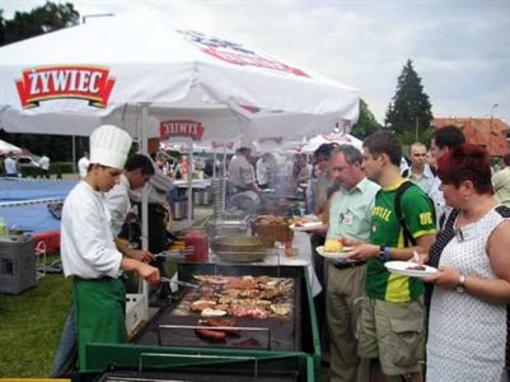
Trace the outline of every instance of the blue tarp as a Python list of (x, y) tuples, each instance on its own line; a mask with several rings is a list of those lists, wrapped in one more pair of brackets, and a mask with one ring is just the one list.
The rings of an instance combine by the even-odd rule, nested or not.
[(0, 215), (2, 215), (10, 230), (11, 229), (20, 229), (29, 233), (47, 232), (48, 231), (60, 230), (60, 220), (58, 220), (51, 215), (46, 204), (36, 204), (32, 205), (15, 207), (4, 207), (0, 208)]
[[(65, 198), (70, 191), (78, 182), (77, 180), (64, 180), (60, 181), (50, 180), (25, 181), (9, 180), (0, 180), (0, 202), (28, 201), (32, 200), (56, 198)], [(41, 203), (10, 207), (0, 207), (0, 214), (4, 219), (10, 229), (20, 229), (32, 233), (51, 231), (60, 229), (60, 221), (53, 217), (49, 211), (46, 203)]]
[(59, 181), (51, 180), (24, 181), (10, 180), (0, 180), (0, 202), (17, 201), (31, 200), (53, 198), (65, 198), (70, 191), (78, 182), (77, 180), (63, 180)]

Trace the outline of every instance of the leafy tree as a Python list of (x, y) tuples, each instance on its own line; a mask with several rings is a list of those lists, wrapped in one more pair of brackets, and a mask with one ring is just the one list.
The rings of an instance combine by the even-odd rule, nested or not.
[(72, 26), (78, 24), (80, 15), (74, 8), (73, 4), (69, 3), (63, 4), (56, 4), (47, 0), (45, 5), (34, 9), (29, 12), (15, 12), (13, 20), (5, 20), (4, 33), (4, 38), (2, 45), (8, 44), (25, 39), (63, 28)]
[(431, 122), (433, 118), (430, 101), (428, 96), (423, 90), (421, 79), (418, 75), (413, 66), (413, 62), (409, 59), (404, 66), (402, 72), (398, 78), (397, 91), (388, 106), (385, 122), (386, 127), (392, 129), (399, 136), (403, 143), (412, 143), (421, 132), (428, 130), (431, 126)]
[(369, 109), (368, 104), (362, 99), (360, 99), (360, 110), (358, 122), (352, 127), (351, 134), (361, 139), (363, 139), (376, 131), (382, 127), (377, 121), (374, 115)]
[[(47, 1), (45, 5), (35, 8), (29, 12), (15, 12), (14, 18), (6, 21), (3, 17), (3, 10), (0, 8), (0, 46), (8, 44), (56, 30), (78, 24), (80, 16), (71, 3), (61, 4), (57, 4)], [(68, 136), (47, 135), (33, 134), (18, 134), (10, 133), (0, 130), (0, 138), (20, 147), (25, 148), (37, 155), (47, 154), (53, 161), (63, 161), (72, 160), (72, 138)], [(83, 150), (87, 148), (86, 143), (88, 138), (76, 137), (76, 153), (79, 158)]]

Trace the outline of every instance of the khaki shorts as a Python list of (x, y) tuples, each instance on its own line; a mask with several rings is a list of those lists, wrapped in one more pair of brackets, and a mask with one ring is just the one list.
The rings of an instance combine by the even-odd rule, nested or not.
[(378, 358), (380, 362), (383, 373), (388, 376), (403, 375), (421, 370), (421, 365), (424, 360), (425, 346), (425, 308), (422, 300), (405, 303), (390, 303), (380, 300), (364, 297), (362, 304), (357, 333), (358, 337), (358, 353), (360, 357), (369, 358)]

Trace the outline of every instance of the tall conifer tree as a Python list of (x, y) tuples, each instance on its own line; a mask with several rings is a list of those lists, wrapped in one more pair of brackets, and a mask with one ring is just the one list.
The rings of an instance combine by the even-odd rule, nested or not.
[(426, 130), (430, 128), (433, 117), (430, 103), (428, 95), (424, 92), (421, 80), (414, 68), (412, 60), (408, 60), (404, 66), (402, 71), (398, 79), (397, 90), (388, 107), (385, 122), (386, 126), (394, 131), (407, 143), (411, 142), (421, 135)]

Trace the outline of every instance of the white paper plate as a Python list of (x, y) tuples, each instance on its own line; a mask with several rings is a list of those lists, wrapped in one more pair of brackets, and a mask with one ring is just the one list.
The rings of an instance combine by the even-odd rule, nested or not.
[(319, 229), (325, 226), (321, 221), (316, 221), (318, 222), (310, 222), (299, 224), (299, 227), (294, 224), (290, 225), (289, 228), (294, 231), (299, 232), (307, 232), (307, 231)]
[(425, 270), (412, 270), (407, 268), (418, 266), (418, 264), (413, 262), (407, 261), (389, 261), (384, 264), (386, 268), (387, 268), (389, 272), (405, 276), (419, 278), (434, 275), (439, 271), (437, 269), (424, 264)]
[(316, 248), (318, 254), (326, 258), (335, 259), (348, 259), (350, 255), (350, 253), (353, 249), (353, 247), (343, 247), (343, 250), (339, 252), (328, 252), (324, 251), (324, 246), (320, 246)]

